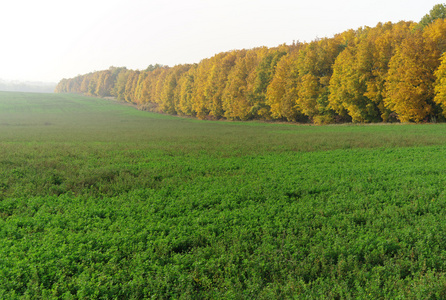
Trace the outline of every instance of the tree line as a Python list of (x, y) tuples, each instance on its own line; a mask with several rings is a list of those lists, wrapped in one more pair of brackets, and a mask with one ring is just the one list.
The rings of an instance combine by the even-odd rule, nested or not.
[(63, 93), (81, 93), (87, 95), (103, 97), (115, 97), (119, 100), (136, 104), (142, 109), (176, 115), (194, 116), (201, 119), (262, 120), (276, 120), (324, 124), (338, 122), (418, 122), (444, 120), (446, 111), (446, 6), (441, 4), (436, 6), (419, 23), (403, 21), (396, 23), (379, 23), (374, 27), (362, 27), (356, 30), (349, 30), (329, 38), (318, 39), (308, 43), (295, 42), (291, 45), (284, 44), (273, 48), (262, 47), (251, 49), (236, 50), (220, 53), (197, 64), (186, 64), (169, 67), (161, 65), (151, 65), (145, 70), (134, 70), (112, 67), (107, 70), (99, 71), (60, 81), (55, 91)]

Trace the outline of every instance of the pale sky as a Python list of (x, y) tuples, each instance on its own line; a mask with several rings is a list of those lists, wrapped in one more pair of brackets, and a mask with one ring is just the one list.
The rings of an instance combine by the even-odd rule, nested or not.
[(300, 0), (293, 1), (279, 0), (206, 0), (7, 0), (3, 0), (0, 5), (0, 79), (54, 82), (93, 71), (107, 69), (111, 66), (125, 66), (132, 69), (144, 69), (150, 64), (158, 63), (171, 66), (178, 64), (194, 63), (223, 51), (264, 46), (273, 47), (285, 43), (290, 44), (295, 40), (310, 42), (316, 38), (331, 37), (337, 33), (363, 26), (375, 27), (378, 22), (418, 21), (431, 10), (434, 5), (442, 2), (427, 0)]

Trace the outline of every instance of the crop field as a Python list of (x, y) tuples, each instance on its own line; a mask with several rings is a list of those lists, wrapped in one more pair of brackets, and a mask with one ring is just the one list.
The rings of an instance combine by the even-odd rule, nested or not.
[(446, 299), (446, 124), (411, 124), (315, 126), (254, 122), (202, 121), (143, 112), (113, 101), (67, 94), (0, 93), (0, 299), (336, 299)]

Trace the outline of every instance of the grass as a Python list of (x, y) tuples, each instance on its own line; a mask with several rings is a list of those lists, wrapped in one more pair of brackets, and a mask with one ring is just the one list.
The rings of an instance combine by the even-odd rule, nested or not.
[(443, 188), (446, 184), (446, 125), (303, 126), (282, 124), (201, 121), (142, 112), (110, 101), (73, 95), (5, 93), (0, 94), (0, 279), (0, 299), (89, 299), (198, 298), (261, 299), (282, 298), (441, 299), (446, 296), (446, 238), (443, 233), (446, 193)]

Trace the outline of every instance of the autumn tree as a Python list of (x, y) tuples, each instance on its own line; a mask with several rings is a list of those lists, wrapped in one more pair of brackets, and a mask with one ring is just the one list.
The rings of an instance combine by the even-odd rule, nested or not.
[(426, 59), (429, 65), (427, 67), (432, 72), (434, 72), (434, 76), (435, 82), (432, 82), (434, 89), (434, 104), (441, 106), (439, 107), (434, 106), (434, 113), (438, 115), (444, 114), (445, 109), (444, 95), (444, 85), (445, 81), (444, 79), (446, 44), (446, 19), (438, 19), (424, 28), (423, 34), (426, 41), (426, 52), (428, 53)]
[(204, 90), (204, 95), (207, 102), (206, 106), (208, 107), (209, 111), (209, 115), (217, 119), (224, 117), (223, 101), (222, 103), (223, 94), (225, 90), (228, 79), (228, 76), (231, 70), (234, 66), (237, 58), (237, 51), (232, 51), (230, 52), (222, 53), (218, 54), (211, 58), (210, 63), (210, 71)]
[(66, 90), (67, 84), (67, 83), (69, 79), (63, 78), (64, 79), (60, 80), (56, 87), (54, 92), (57, 93), (67, 93), (67, 88)]
[(167, 68), (161, 68), (154, 70), (152, 73), (154, 77), (154, 81), (152, 87), (152, 92), (151, 90), (153, 101), (152, 103), (155, 104), (154, 109), (155, 112), (163, 112), (163, 97), (164, 87), (167, 75), (168, 75), (169, 69)]
[(194, 76), (193, 94), (192, 109), (195, 115), (200, 119), (204, 119), (208, 116), (210, 111), (208, 103), (209, 102), (207, 98), (206, 89), (207, 84), (209, 75), (212, 67), (212, 63), (210, 59), (203, 59), (198, 65), (195, 71)]
[(97, 96), (104, 97), (111, 96), (111, 91), (113, 87), (114, 83), (113, 77), (111, 72), (109, 71), (111, 70), (106, 70), (98, 73), (98, 80), (95, 93)]
[(392, 114), (391, 110), (385, 106), (384, 101), (386, 91), (385, 86), (390, 60), (395, 53), (396, 49), (407, 37), (410, 34), (413, 27), (413, 22), (406, 22), (402, 21), (395, 24), (388, 22), (384, 24), (380, 23), (374, 28), (371, 28), (368, 33), (365, 41), (369, 52), (371, 52), (371, 62), (370, 69), (365, 70), (367, 73), (366, 78), (367, 90), (364, 94), (367, 98), (374, 102), (379, 110), (381, 118), (384, 122), (388, 121)]
[(441, 60), (441, 63), (438, 69), (436, 70), (435, 74), (436, 80), (435, 91), (435, 95), (434, 102), (441, 106), (443, 115), (446, 116), (446, 53), (444, 53)]
[(384, 100), (385, 105), (397, 114), (400, 121), (405, 122), (412, 121), (419, 122), (432, 112), (432, 105), (428, 102), (432, 95), (432, 83), (434, 79), (433, 73), (430, 69), (423, 36), (421, 31), (414, 31), (397, 49), (395, 54), (390, 61), (386, 85), (386, 97)]
[(351, 42), (343, 52), (339, 54), (333, 67), (333, 75), (330, 82), (330, 92), (329, 100), (330, 106), (340, 115), (347, 113), (351, 118), (353, 122), (370, 122), (379, 121), (380, 117), (379, 110), (375, 102), (374, 102), (366, 96), (368, 79), (370, 79), (374, 63), (372, 44), (368, 38), (371, 29), (367, 27), (356, 30), (354, 41)]
[(228, 76), (228, 79), (224, 95), (223, 107), (225, 111), (225, 117), (229, 119), (237, 119), (244, 120), (251, 119), (253, 116), (252, 108), (254, 104), (250, 96), (253, 92), (254, 83), (256, 76), (255, 72), (259, 59), (259, 49), (253, 49), (251, 50), (243, 50), (238, 56), (234, 66)]
[(183, 73), (187, 72), (191, 65), (178, 65), (165, 71), (167, 72), (164, 82), (163, 89), (160, 96), (161, 96), (160, 102), (162, 111), (169, 114), (177, 114), (177, 105), (179, 104), (180, 88), (178, 88), (178, 82)]
[(283, 56), (287, 54), (288, 47), (285, 45), (280, 46), (280, 47), (269, 50), (267, 54), (261, 59), (257, 67), (256, 72), (256, 76), (253, 89), (253, 92), (251, 96), (253, 99), (254, 104), (252, 108), (253, 115), (257, 116), (262, 119), (271, 119), (271, 109), (267, 102), (267, 89), (269, 85), (273, 79), (275, 74), (277, 64)]
[(102, 97), (115, 96), (118, 100), (135, 103), (146, 109), (173, 114), (191, 115), (199, 118), (255, 119), (271, 119), (320, 123), (339, 121), (367, 122), (386, 121), (396, 117), (402, 121), (421, 121), (440, 114), (445, 107), (446, 41), (445, 5), (436, 5), (420, 22), (378, 23), (376, 27), (367, 27), (347, 31), (330, 38), (318, 39), (309, 43), (295, 43), (274, 48), (261, 47), (247, 50), (236, 50), (217, 54), (194, 65), (179, 65), (172, 68), (158, 64), (149, 66), (143, 71), (111, 67), (107, 70), (95, 72), (61, 80), (56, 88), (56, 92), (70, 92)]
[(296, 61), (298, 52), (294, 52), (286, 55), (281, 58), (276, 67), (275, 74), (267, 89), (267, 103), (271, 108), (271, 116), (275, 119), (285, 119), (289, 121), (296, 121), (302, 118), (302, 114), (299, 110), (296, 101), (298, 97), (299, 74)]
[(297, 65), (299, 80), (299, 85), (297, 89), (298, 96), (296, 102), (300, 111), (311, 119), (316, 123), (328, 123), (332, 121), (333, 117), (333, 112), (328, 106), (329, 84), (333, 71), (333, 65), (338, 55), (344, 48), (347, 37), (342, 35), (338, 35), (329, 39), (327, 38), (314, 41), (304, 46), (297, 57)]
[(194, 81), (197, 64), (192, 65), (190, 69), (182, 75), (178, 82), (179, 89), (179, 95), (177, 108), (177, 112), (182, 115), (194, 116), (193, 105), (192, 106), (194, 94)]

